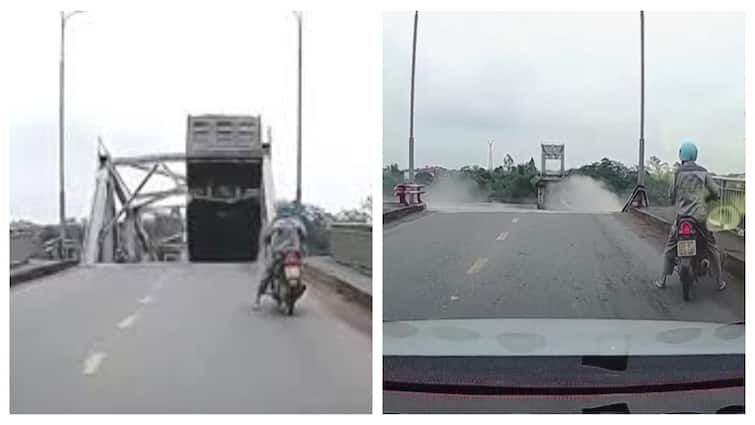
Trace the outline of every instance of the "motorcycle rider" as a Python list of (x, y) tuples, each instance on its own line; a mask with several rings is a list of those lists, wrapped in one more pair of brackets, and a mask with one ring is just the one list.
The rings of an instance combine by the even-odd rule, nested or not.
[[(275, 271), (283, 257), (285, 252), (292, 249), (296, 250), (303, 254), (303, 247), (307, 237), (306, 228), (299, 219), (295, 217), (294, 212), (289, 208), (280, 209), (278, 214), (263, 232), (263, 245), (266, 252), (270, 250), (265, 259), (265, 268), (258, 287), (255, 304), (255, 308), (260, 306), (261, 298), (274, 278)], [(302, 291), (305, 289), (302, 284)]]
[(681, 163), (674, 172), (674, 178), (671, 190), (671, 199), (676, 209), (676, 219), (671, 227), (664, 250), (664, 264), (662, 277), (654, 282), (659, 289), (664, 289), (666, 282), (666, 278), (673, 273), (676, 246), (677, 244), (676, 223), (679, 218), (685, 216), (694, 217), (698, 224), (697, 231), (701, 232), (706, 241), (713, 278), (717, 285), (716, 289), (720, 291), (727, 286), (721, 275), (721, 257), (713, 234), (706, 226), (708, 213), (705, 201), (709, 198), (715, 199), (720, 197), (720, 189), (706, 169), (696, 163), (698, 152), (696, 145), (692, 141), (686, 140), (681, 145), (679, 151), (679, 158)]

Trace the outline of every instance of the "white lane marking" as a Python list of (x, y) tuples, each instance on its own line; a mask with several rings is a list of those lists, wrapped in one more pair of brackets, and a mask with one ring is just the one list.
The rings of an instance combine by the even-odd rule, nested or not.
[(148, 295), (146, 296), (140, 300), (139, 301), (140, 304), (151, 304), (154, 300), (154, 298), (152, 296)]
[(507, 232), (503, 232), (495, 239), (501, 241), (502, 241), (506, 239), (509, 233)]
[(138, 317), (137, 313), (130, 315), (123, 319), (117, 326), (120, 329), (125, 329), (130, 327), (134, 324)]
[(450, 300), (453, 301), (458, 301), (459, 299), (459, 297), (454, 295), (450, 297)]
[(484, 257), (476, 260), (471, 267), (467, 270), (466, 274), (473, 274), (477, 273), (484, 267), (488, 260), (488, 258)]
[(107, 356), (107, 354), (102, 352), (92, 352), (87, 358), (84, 363), (84, 367), (83, 372), (84, 375), (91, 375), (96, 374), (103, 361)]
[(520, 220), (518, 219), (520, 218), (516, 217), (512, 219), (512, 223), (516, 223)]

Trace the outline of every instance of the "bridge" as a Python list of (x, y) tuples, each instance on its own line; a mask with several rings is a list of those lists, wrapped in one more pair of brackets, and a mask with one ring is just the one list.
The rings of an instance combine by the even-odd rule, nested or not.
[[(725, 292), (715, 292), (709, 279), (704, 279), (697, 285), (697, 297), (690, 303), (683, 302), (678, 276), (672, 276), (666, 289), (660, 291), (652, 284), (662, 271), (662, 252), (669, 227), (675, 216), (674, 207), (648, 205), (643, 186), (639, 185), (624, 204), (617, 197), (597, 208), (601, 191), (596, 188), (576, 191), (559, 190), (573, 179), (564, 169), (565, 144), (543, 143), (541, 147), (541, 168), (535, 182), (538, 192), (537, 205), (509, 204), (492, 202), (443, 204), (427, 202), (423, 212), (390, 221), (384, 228), (384, 320), (499, 318), (598, 318), (727, 322), (744, 320), (744, 179), (713, 177), (721, 189), (721, 198), (712, 205), (708, 226), (716, 232), (718, 244), (724, 254), (725, 279), (730, 284)], [(560, 170), (547, 170), (547, 160), (560, 161)]]
[[(717, 232), (720, 246), (731, 259), (741, 258), (740, 267), (725, 267), (724, 277), (729, 284), (726, 291), (716, 292), (710, 279), (703, 279), (696, 287), (696, 297), (690, 302), (682, 301), (681, 285), (676, 275), (670, 278), (664, 291), (652, 285), (662, 272), (663, 249), (674, 210), (649, 204), (645, 186), (644, 89), (644, 16), (641, 11), (640, 115), (638, 154), (638, 181), (627, 200), (614, 199), (611, 208), (587, 208), (597, 194), (586, 192), (582, 201), (552, 189), (570, 180), (564, 171), (565, 143), (547, 141), (541, 145), (541, 168), (536, 180), (537, 205), (506, 204), (493, 202), (440, 204), (429, 202), (418, 212), (384, 224), (383, 245), (384, 321), (495, 318), (554, 318), (599, 319), (678, 320), (728, 323), (744, 320), (744, 180), (718, 179), (723, 195), (719, 205), (713, 209), (709, 222)], [(409, 170), (412, 175), (414, 168), (413, 94), (410, 105)], [(559, 172), (548, 172), (546, 160), (560, 160)], [(448, 338), (476, 338), (472, 335), (448, 333)], [(415, 42), (417, 20), (415, 13)]]
[[(10, 408), (12, 413), (225, 413), (370, 412), (371, 401), (371, 324), (369, 307), (336, 289), (329, 276), (304, 268), (308, 288), (293, 317), (283, 316), (269, 299), (258, 312), (251, 307), (263, 266), (259, 242), (260, 229), (274, 217), (271, 137), (263, 141), (259, 117), (243, 117), (236, 121), (228, 117), (202, 116), (189, 118), (186, 152), (122, 157), (113, 155), (100, 139), (96, 159), (95, 189), (79, 264), (66, 270), (10, 288)], [(154, 238), (145, 228), (145, 215), (160, 213), (181, 223), (174, 234)], [(128, 169), (143, 173), (137, 185), (129, 188), (123, 174)], [(170, 187), (149, 191), (153, 179), (163, 179)], [(213, 143), (226, 136), (221, 147), (235, 147), (234, 152), (220, 151)], [(348, 234), (338, 245), (352, 246)], [(187, 174), (178, 173), (177, 164), (187, 169)]]

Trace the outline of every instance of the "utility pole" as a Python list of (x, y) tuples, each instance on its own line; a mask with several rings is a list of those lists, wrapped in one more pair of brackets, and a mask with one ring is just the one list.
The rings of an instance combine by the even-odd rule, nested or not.
[(644, 174), (645, 170), (644, 161), (645, 142), (644, 135), (644, 105), (645, 101), (644, 62), (644, 11), (640, 10), (640, 23), (641, 77), (640, 119), (640, 131), (639, 146), (638, 171), (637, 184), (629, 198), (624, 205), (622, 211), (626, 212), (633, 206), (640, 208), (644, 208), (648, 206), (648, 202), (647, 193), (644, 186)]
[(298, 25), (298, 96), (297, 119), (297, 181), (296, 200), (297, 204), (301, 205), (302, 179), (302, 26), (303, 12), (299, 11), (294, 13), (297, 19)]
[(493, 140), (489, 140), (488, 145), (489, 143), (489, 165), (488, 170), (491, 171), (493, 170)]
[(64, 242), (67, 234), (66, 227), (65, 198), (65, 178), (64, 135), (65, 131), (64, 124), (65, 71), (65, 27), (66, 21), (75, 15), (84, 12), (77, 10), (72, 12), (66, 13), (61, 10), (60, 15), (61, 40), (60, 49), (59, 72), (59, 198), (60, 232), (59, 255), (63, 259), (64, 249)]
[(410, 111), (410, 125), (409, 148), (409, 182), (413, 184), (415, 180), (414, 171), (414, 103), (415, 81), (416, 51), (418, 16), (418, 11), (415, 11), (414, 19), (413, 38), (412, 57), (411, 80)]
[(644, 185), (644, 152), (645, 148), (644, 131), (644, 63), (644, 11), (640, 11), (641, 31), (641, 95), (640, 128), (639, 151), (638, 178), (638, 185)]

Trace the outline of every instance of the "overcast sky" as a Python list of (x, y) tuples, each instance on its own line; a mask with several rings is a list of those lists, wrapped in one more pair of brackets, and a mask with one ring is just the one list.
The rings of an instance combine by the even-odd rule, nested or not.
[[(296, 179), (296, 20), (291, 12), (268, 13), (221, 9), (142, 10), (135, 7), (117, 11), (96, 9), (70, 19), (66, 33), (66, 179), (68, 216), (85, 217), (93, 191), (97, 135), (101, 135), (113, 156), (185, 151), (186, 114), (222, 113), (262, 115), (263, 125), (273, 127), (273, 158), (277, 198), (294, 198)], [(359, 22), (340, 19), (335, 13), (306, 13), (304, 30), (303, 199), (332, 211), (356, 207), (370, 192), (370, 166), (378, 166), (355, 140), (360, 120), (342, 120), (343, 113), (360, 98), (356, 80), (348, 80), (365, 62), (344, 66), (356, 40), (341, 36), (359, 27)], [(54, 11), (15, 12), (7, 33), (14, 36), (10, 76), (10, 218), (22, 218), (45, 222), (57, 222), (58, 183), (57, 146), (59, 14)], [(130, 179), (132, 189), (138, 180)]]
[[(456, 168), (466, 165), (488, 166), (488, 139), (494, 139), (494, 164), (501, 164), (507, 152), (519, 163), (533, 157), (540, 168), (539, 144), (548, 140), (566, 144), (566, 167), (575, 167), (607, 157), (635, 166), (638, 158), (640, 81), (640, 13), (488, 13), (420, 12), (417, 48), (415, 131), (415, 166), (438, 165)], [(650, 13), (645, 14), (646, 83), (646, 158), (654, 154), (671, 163), (675, 162), (680, 138), (693, 138), (699, 146), (699, 163), (718, 173), (745, 172), (745, 19), (743, 13)], [(384, 164), (397, 163), (408, 166), (408, 121), (413, 13), (386, 13), (383, 22), (384, 93), (383, 114)]]

